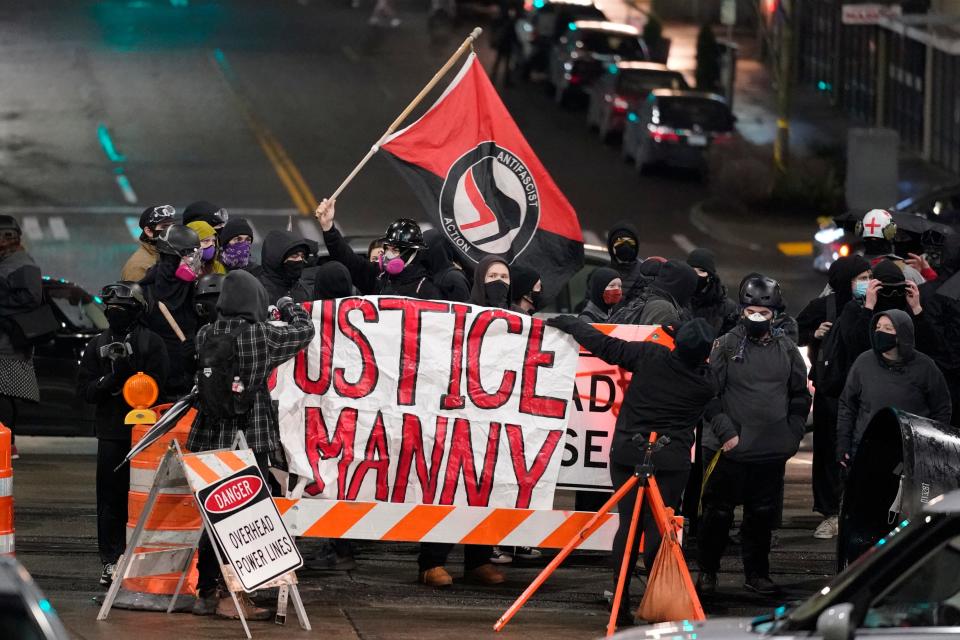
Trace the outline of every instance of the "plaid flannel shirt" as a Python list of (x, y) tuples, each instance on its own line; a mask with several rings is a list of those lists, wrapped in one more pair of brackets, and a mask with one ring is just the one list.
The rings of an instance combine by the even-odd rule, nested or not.
[(308, 313), (298, 305), (288, 305), (283, 311), (289, 323), (280, 326), (266, 322), (252, 323), (240, 318), (219, 319), (201, 329), (197, 338), (198, 350), (202, 347), (209, 333), (225, 334), (239, 326), (243, 325), (237, 334), (238, 360), (241, 381), (249, 388), (257, 388), (251, 411), (246, 415), (224, 420), (206, 420), (201, 412), (192, 428), (187, 444), (189, 450), (195, 452), (231, 447), (238, 430), (243, 430), (250, 449), (260, 454), (280, 450), (278, 417), (267, 388), (267, 380), (272, 371), (304, 349), (314, 337), (315, 329)]

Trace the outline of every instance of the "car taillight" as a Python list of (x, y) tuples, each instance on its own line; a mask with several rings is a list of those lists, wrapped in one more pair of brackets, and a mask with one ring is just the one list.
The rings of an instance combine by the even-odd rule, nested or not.
[(614, 112), (619, 113), (625, 113), (630, 105), (627, 100), (620, 96), (614, 96), (613, 101), (613, 108)]
[(680, 136), (672, 129), (668, 127), (649, 125), (648, 129), (649, 136), (656, 142), (679, 142)]
[(712, 141), (716, 144), (725, 144), (733, 141), (734, 137), (732, 133), (727, 132), (725, 133), (717, 133), (713, 135)]
[(579, 84), (581, 83), (583, 78), (580, 74), (571, 73), (570, 75), (569, 73), (569, 83), (572, 84)]
[(840, 257), (848, 257), (850, 254), (850, 246), (847, 244), (843, 244), (838, 248), (838, 253)]

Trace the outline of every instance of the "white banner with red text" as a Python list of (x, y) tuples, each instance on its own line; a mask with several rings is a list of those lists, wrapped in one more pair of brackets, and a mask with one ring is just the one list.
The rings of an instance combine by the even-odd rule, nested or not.
[(464, 304), (370, 295), (308, 304), (318, 334), (306, 350), (277, 369), (270, 393), (278, 403), (281, 439), (291, 473), (311, 479), (304, 495), (327, 499), (550, 510), (564, 452), (564, 441), (579, 351), (571, 337), (526, 315)]

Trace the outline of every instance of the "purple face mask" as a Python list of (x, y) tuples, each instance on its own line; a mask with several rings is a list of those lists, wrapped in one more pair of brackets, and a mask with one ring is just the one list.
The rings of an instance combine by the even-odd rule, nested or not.
[(251, 249), (251, 243), (247, 242), (242, 242), (235, 244), (229, 244), (224, 247), (221, 254), (221, 259), (224, 265), (232, 269), (237, 269), (245, 267), (249, 264)]
[(201, 256), (202, 261), (207, 262), (211, 261), (215, 257), (216, 253), (216, 248), (215, 244), (210, 246), (202, 249)]

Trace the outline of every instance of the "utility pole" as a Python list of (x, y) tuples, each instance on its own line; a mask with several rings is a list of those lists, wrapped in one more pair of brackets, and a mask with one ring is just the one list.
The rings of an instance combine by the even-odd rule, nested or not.
[(789, 123), (793, 78), (793, 66), (794, 56), (792, 0), (779, 0), (773, 20), (779, 31), (775, 50), (774, 71), (777, 84), (777, 129), (774, 146), (774, 161), (776, 169), (781, 173), (786, 172), (789, 161), (790, 127)]

